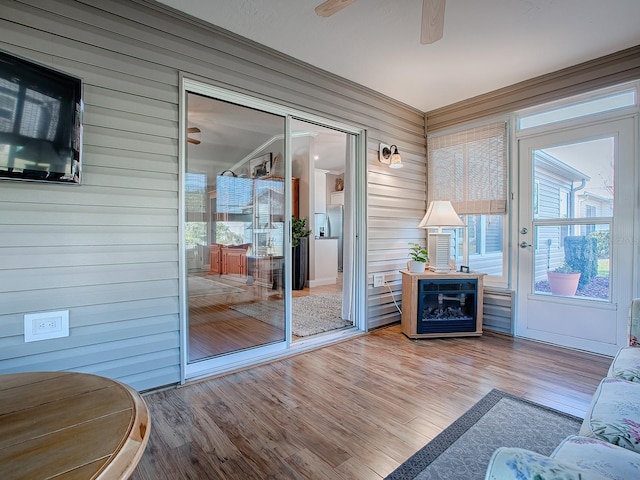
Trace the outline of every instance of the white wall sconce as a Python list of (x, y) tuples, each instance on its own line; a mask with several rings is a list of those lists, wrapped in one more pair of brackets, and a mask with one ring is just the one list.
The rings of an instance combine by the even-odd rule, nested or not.
[(397, 169), (403, 167), (402, 161), (396, 145), (391, 145), (391, 146), (381, 143), (379, 149), (379, 161), (384, 164), (388, 165), (390, 169), (391, 168)]

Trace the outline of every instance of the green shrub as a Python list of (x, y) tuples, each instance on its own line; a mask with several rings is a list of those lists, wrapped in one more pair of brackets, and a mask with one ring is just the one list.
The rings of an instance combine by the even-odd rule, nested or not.
[(586, 236), (568, 236), (564, 239), (565, 261), (573, 270), (579, 271), (581, 275), (578, 287), (580, 289), (587, 285), (597, 274), (598, 265), (597, 246), (597, 242), (595, 238)]
[(598, 258), (609, 258), (610, 238), (610, 232), (602, 230), (603, 231), (594, 231), (588, 235), (596, 240), (596, 251)]

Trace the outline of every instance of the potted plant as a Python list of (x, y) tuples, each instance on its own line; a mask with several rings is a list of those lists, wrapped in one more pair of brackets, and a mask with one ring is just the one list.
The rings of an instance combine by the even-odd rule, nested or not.
[(424, 273), (426, 264), (429, 259), (427, 250), (419, 244), (414, 242), (409, 242), (410, 250), (408, 255), (411, 259), (409, 262), (409, 271), (413, 273)]
[(552, 294), (566, 296), (575, 296), (580, 278), (581, 272), (574, 269), (565, 261), (562, 265), (547, 273), (549, 284)]
[(302, 290), (305, 286), (307, 274), (308, 252), (308, 236), (313, 232), (307, 228), (307, 221), (306, 217), (299, 218), (292, 217), (292, 268), (293, 272), (292, 279), (292, 290)]

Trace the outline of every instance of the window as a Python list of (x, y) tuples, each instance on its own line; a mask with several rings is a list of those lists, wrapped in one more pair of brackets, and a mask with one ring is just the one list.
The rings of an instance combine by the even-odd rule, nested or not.
[[(595, 206), (590, 205), (586, 205), (585, 210), (585, 216), (588, 217), (596, 217), (597, 215), (597, 210)], [(583, 233), (580, 234), (589, 235), (592, 233), (596, 230), (596, 226), (597, 225), (594, 224), (590, 225), (586, 225)]]
[(633, 89), (612, 94), (604, 95), (588, 100), (582, 100), (566, 105), (559, 106), (558, 108), (548, 108), (541, 112), (521, 116), (518, 120), (518, 129), (523, 130), (536, 127), (596, 114), (620, 109), (636, 105), (636, 91)]
[(488, 283), (506, 285), (505, 243), (508, 183), (507, 168), (507, 126), (505, 122), (494, 122), (484, 125), (450, 133), (439, 134), (428, 137), (428, 201), (449, 200), (467, 225), (467, 229), (455, 231), (454, 254), (457, 264), (467, 265), (473, 270), (488, 273)]

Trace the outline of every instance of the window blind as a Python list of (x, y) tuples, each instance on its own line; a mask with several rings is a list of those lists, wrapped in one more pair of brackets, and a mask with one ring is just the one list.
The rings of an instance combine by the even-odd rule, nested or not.
[(428, 201), (447, 200), (451, 201), (457, 213), (463, 215), (484, 214), (489, 215), (506, 213), (507, 203), (507, 130), (505, 122), (493, 122), (489, 124), (451, 133), (446, 133), (427, 138), (428, 161), (427, 166), (427, 179)]

